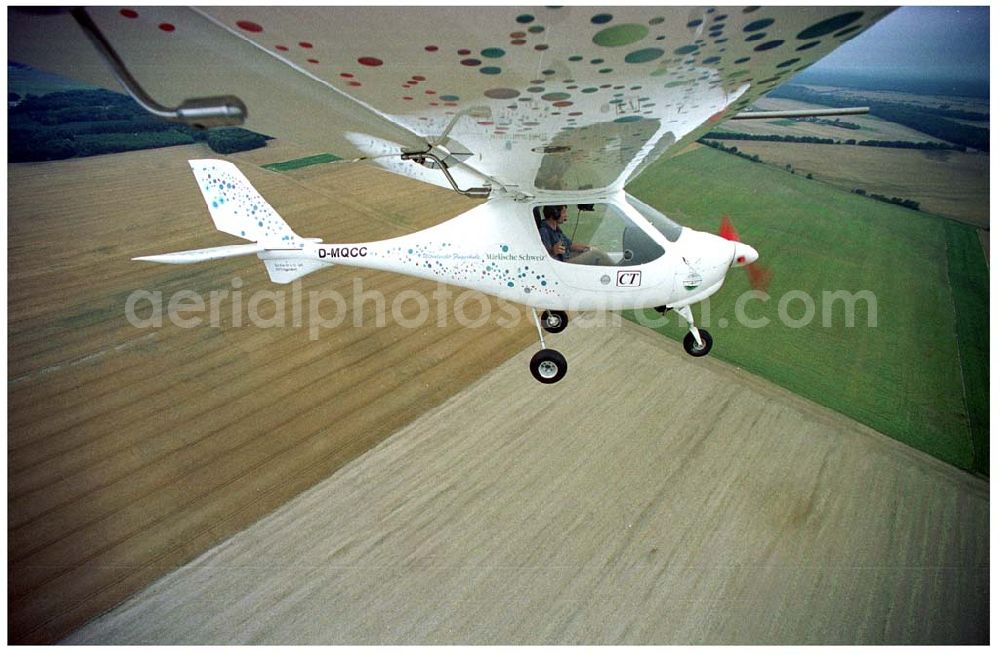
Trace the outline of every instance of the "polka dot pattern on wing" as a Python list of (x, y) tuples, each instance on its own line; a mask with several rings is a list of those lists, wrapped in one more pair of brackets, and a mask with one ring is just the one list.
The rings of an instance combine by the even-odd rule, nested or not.
[(834, 34), (834, 38), (840, 38), (847, 35), (852, 33), (861, 28), (857, 24), (856, 26), (850, 27), (840, 31)]
[(632, 52), (625, 56), (625, 62), (633, 64), (638, 63), (643, 63), (656, 60), (664, 55), (664, 51), (659, 48), (646, 48), (644, 49)]
[[(470, 135), (509, 136), (492, 141), (491, 147), (515, 151), (524, 145), (517, 136), (539, 139), (552, 135), (573, 147), (560, 156), (578, 163), (589, 149), (596, 170), (618, 164), (643, 145), (640, 139), (612, 155), (616, 146), (598, 126), (625, 117), (633, 125), (615, 129), (616, 139), (659, 120), (679, 125), (679, 133), (723, 109), (719, 104), (743, 94), (748, 83), (755, 87), (746, 95), (756, 97), (764, 86), (779, 83), (840, 41), (850, 39), (865, 27), (862, 10), (804, 10), (800, 13), (726, 7), (687, 10), (599, 9), (536, 7), (526, 10), (506, 10), (506, 19), (477, 31), (427, 32), (423, 43), (395, 44), (390, 52), (367, 52), (362, 39), (359, 53), (338, 52), (335, 43), (318, 42), (316, 59), (305, 59), (313, 45), (286, 25), (279, 27), (251, 9), (230, 13), (229, 25), (262, 46), (314, 71), (360, 99), (392, 114), (392, 106), (382, 101), (388, 93), (396, 100), (402, 122), (428, 133), (442, 132), (453, 116), (468, 111), (478, 101), (489, 105), (490, 114), (472, 116)], [(442, 95), (436, 94), (407, 70), (407, 65), (434, 63), (435, 68), (423, 68)], [(656, 82), (645, 86), (651, 98), (639, 98), (635, 81)], [(135, 23), (155, 31), (157, 21)], [(535, 70), (530, 82), (517, 71)], [(605, 114), (614, 92), (615, 111)], [(483, 144), (464, 144), (472, 150), (483, 151)], [(638, 116), (648, 115), (655, 120), (646, 125)], [(558, 175), (567, 175), (572, 166), (558, 170)]]
[(774, 19), (769, 18), (763, 19), (752, 22), (743, 27), (743, 31), (747, 33), (757, 32), (768, 27), (774, 23)]
[(607, 47), (617, 47), (632, 44), (645, 38), (649, 32), (648, 26), (637, 24), (623, 24), (607, 28), (596, 33), (593, 37), (592, 42), (600, 46)]
[(796, 38), (800, 40), (811, 40), (835, 32), (844, 28), (860, 19), (865, 13), (861, 11), (856, 11), (843, 14), (824, 20), (809, 27), (799, 33)]
[(753, 49), (758, 52), (770, 50), (778, 47), (785, 43), (783, 40), (773, 40), (760, 44)]
[(257, 23), (251, 21), (241, 20), (236, 22), (236, 26), (245, 31), (253, 33), (259, 33), (263, 32), (263, 27)]

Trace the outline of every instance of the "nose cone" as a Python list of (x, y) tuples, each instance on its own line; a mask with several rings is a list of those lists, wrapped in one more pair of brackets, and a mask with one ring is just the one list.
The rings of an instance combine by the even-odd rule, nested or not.
[(742, 267), (753, 263), (758, 259), (759, 255), (757, 251), (752, 247), (740, 242), (734, 242), (734, 255), (731, 267)]

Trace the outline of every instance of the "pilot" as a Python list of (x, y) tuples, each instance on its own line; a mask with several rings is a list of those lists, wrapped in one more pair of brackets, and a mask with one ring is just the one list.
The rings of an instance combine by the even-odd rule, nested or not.
[(573, 243), (571, 239), (563, 233), (560, 227), (568, 218), (567, 205), (547, 205), (542, 208), (543, 218), (539, 225), (539, 231), (544, 246), (551, 256), (557, 260), (569, 263), (588, 265), (613, 265), (612, 261), (607, 254), (586, 244)]

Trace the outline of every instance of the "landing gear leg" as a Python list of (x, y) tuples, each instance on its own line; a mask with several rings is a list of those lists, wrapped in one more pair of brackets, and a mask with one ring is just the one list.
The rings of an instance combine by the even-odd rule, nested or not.
[(708, 354), (711, 349), (713, 341), (708, 331), (704, 329), (700, 330), (694, 325), (694, 321), (690, 306), (685, 306), (676, 308), (677, 313), (683, 317), (687, 322), (689, 326), (689, 333), (685, 336), (683, 344), (686, 352), (692, 356), (699, 357)]
[(565, 376), (568, 366), (566, 359), (561, 353), (553, 349), (548, 349), (545, 344), (542, 323), (536, 310), (532, 307), (532, 313), (542, 349), (533, 356), (530, 363), (530, 370), (536, 380), (545, 384), (552, 384), (557, 382)]

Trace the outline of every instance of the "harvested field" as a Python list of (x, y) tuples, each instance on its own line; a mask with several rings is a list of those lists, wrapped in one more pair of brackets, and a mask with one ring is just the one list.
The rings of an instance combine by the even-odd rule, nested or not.
[[(855, 130), (804, 121), (794, 121), (777, 119), (730, 122), (720, 130), (753, 134), (804, 136), (814, 136), (818, 138), (897, 141), (927, 142), (944, 143), (942, 140), (916, 130), (866, 114), (823, 117), (827, 120), (833, 120), (837, 118), (842, 121), (859, 125), (861, 129)], [(777, 111), (801, 109), (830, 110), (829, 106), (811, 104), (790, 99), (765, 97), (754, 102), (755, 110), (768, 111)], [(864, 101), (859, 98), (858, 105), (866, 105)]]
[[(533, 328), (499, 329), (492, 320), (476, 330), (458, 325), (447, 302), (418, 328), (405, 328), (390, 317), (382, 327), (375, 294), (385, 295), (386, 312), (401, 291), (411, 289), (429, 298), (448, 289), (391, 274), (345, 268), (320, 272), (290, 287), (271, 284), (261, 263), (252, 257), (184, 267), (131, 262), (133, 256), (233, 243), (235, 238), (216, 232), (185, 160), (215, 156), (199, 145), (52, 163), (8, 166), (8, 626), (10, 643), (51, 643), (281, 505), (466, 386), (535, 339)], [(331, 239), (374, 240), (436, 223), (474, 205), (456, 194), (368, 168), (315, 166), (287, 176), (243, 165), (249, 179), (299, 233)], [(347, 311), (341, 326), (309, 333), (309, 294), (329, 291), (347, 298)], [(162, 294), (163, 327), (135, 327), (126, 318), (126, 302), (136, 289)], [(182, 290), (207, 300), (218, 294), (217, 313), (181, 311), (180, 318), (201, 318), (199, 328), (181, 328), (166, 317), (169, 300)], [(252, 153), (271, 162), (310, 153), (279, 145), (280, 156)], [(413, 302), (399, 304), (401, 318), (413, 321), (419, 306)], [(152, 319), (153, 300), (137, 303), (136, 317)], [(356, 287), (370, 294), (356, 305)], [(296, 328), (295, 297), (303, 300)], [(390, 186), (397, 200), (383, 197)], [(268, 328), (252, 326), (254, 316)]]
[(534, 385), (525, 369), (530, 347), (285, 506), (75, 633), (66, 644), (373, 644), (396, 643), (551, 644), (899, 644), (988, 643), (989, 485), (711, 357), (693, 361), (679, 346), (629, 323), (586, 329), (580, 317), (552, 341), (570, 360), (569, 376), (553, 388)]
[(726, 146), (734, 146), (749, 155), (757, 155), (764, 161), (782, 167), (789, 163), (800, 176), (811, 172), (815, 179), (828, 182), (845, 190), (864, 188), (869, 194), (878, 193), (890, 198), (894, 196), (919, 201), (921, 210), (959, 220), (984, 229), (989, 229), (989, 153), (895, 149), (852, 146), (745, 141), (723, 141)]

